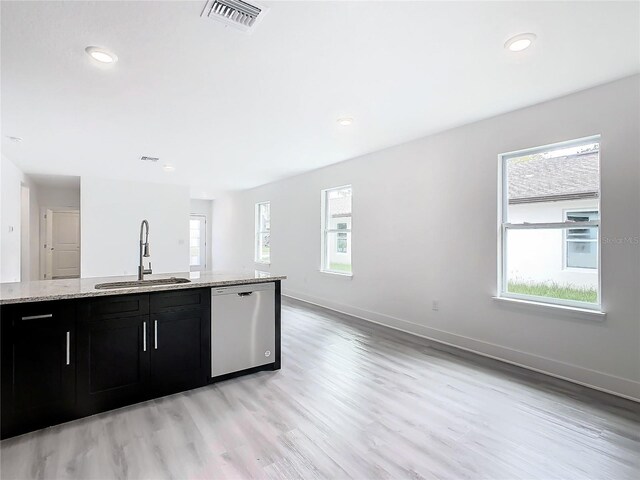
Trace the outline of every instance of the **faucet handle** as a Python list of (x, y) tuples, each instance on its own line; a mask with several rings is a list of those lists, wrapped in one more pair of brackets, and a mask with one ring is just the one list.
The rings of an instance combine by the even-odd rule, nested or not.
[(149, 264), (148, 273), (151, 274), (152, 272), (152, 265), (150, 261)]

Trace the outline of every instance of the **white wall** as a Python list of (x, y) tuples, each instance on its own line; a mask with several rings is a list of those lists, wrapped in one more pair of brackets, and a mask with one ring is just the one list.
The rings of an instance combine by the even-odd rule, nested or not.
[[(33, 259), (38, 259), (37, 243), (39, 226), (38, 225), (38, 189), (29, 176), (24, 174), (20, 169), (7, 158), (2, 157), (0, 171), (1, 186), (0, 191), (0, 221), (1, 225), (0, 238), (0, 282), (10, 282), (34, 280), (38, 278), (38, 261)], [(28, 188), (28, 223), (22, 218), (22, 214), (27, 212), (22, 211), (22, 185)], [(22, 244), (28, 248), (27, 253)], [(22, 228), (23, 222), (27, 228)]]
[(30, 231), (29, 236), (29, 268), (30, 274), (29, 278), (23, 279), (24, 281), (29, 280), (35, 280), (39, 279), (40, 235), (40, 221), (39, 217), (40, 213), (40, 206), (39, 199), (40, 190), (39, 186), (32, 181), (29, 175), (25, 175), (25, 183), (29, 188), (29, 227)]
[(38, 185), (38, 198), (40, 206), (44, 208), (63, 207), (79, 209), (80, 207), (80, 187), (57, 187), (45, 185)]
[[(271, 271), (290, 276), (283, 284), (284, 293), (402, 329), (615, 392), (640, 399), (640, 244), (623, 238), (640, 239), (640, 76), (635, 76), (572, 95), (434, 135), (299, 176), (224, 197), (214, 202), (214, 260), (217, 270), (253, 269), (254, 202), (271, 200)], [(497, 214), (498, 154), (601, 133), (602, 217), (602, 294), (606, 320), (599, 322), (544, 309), (510, 305), (493, 300), (497, 282)], [(346, 184), (353, 185), (353, 278), (320, 273), (320, 190)], [(440, 311), (431, 311), (432, 300), (440, 301)]]
[(20, 207), (21, 211), (20, 230), (20, 235), (21, 239), (20, 246), (21, 279), (26, 279), (30, 278), (31, 255), (30, 254), (30, 237), (34, 234), (30, 230), (30, 189), (27, 185), (21, 184), (21, 190)]
[(0, 212), (1, 216), (0, 223), (0, 282), (15, 282), (21, 280), (21, 187), (24, 177), (22, 171), (6, 158), (2, 156), (0, 170), (0, 182), (1, 186), (0, 197)]
[(211, 200), (191, 199), (190, 204), (190, 214), (204, 215), (206, 218), (206, 270), (212, 270), (213, 255), (212, 254), (212, 223), (213, 201)]
[(181, 186), (110, 180), (90, 177), (81, 177), (81, 273), (83, 277), (89, 277), (137, 274), (140, 225), (143, 218), (150, 222), (150, 254), (154, 273), (189, 272), (188, 247), (188, 224), (190, 209), (189, 187)]

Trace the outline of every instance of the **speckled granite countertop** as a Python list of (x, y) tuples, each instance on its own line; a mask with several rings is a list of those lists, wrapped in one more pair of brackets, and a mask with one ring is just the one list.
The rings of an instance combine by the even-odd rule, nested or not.
[(144, 279), (157, 279), (173, 277), (189, 278), (192, 283), (110, 289), (106, 290), (95, 289), (96, 284), (111, 282), (128, 281), (136, 280), (137, 276), (129, 276), (49, 280), (42, 280), (26, 282), (4, 283), (0, 284), (0, 305), (42, 301), (91, 297), (174, 290), (183, 289), (270, 282), (286, 279), (286, 276), (278, 275), (273, 275), (267, 272), (254, 271), (242, 273), (212, 272), (198, 272), (146, 275)]

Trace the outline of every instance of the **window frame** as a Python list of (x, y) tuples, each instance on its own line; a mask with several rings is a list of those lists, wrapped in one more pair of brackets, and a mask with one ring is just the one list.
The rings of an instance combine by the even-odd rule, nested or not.
[[(196, 265), (191, 265), (191, 254), (190, 256), (189, 267), (191, 272), (204, 271), (207, 269), (207, 263), (208, 259), (207, 250), (207, 216), (203, 214), (191, 213), (189, 218), (190, 222), (196, 220), (200, 221), (200, 257), (201, 263)], [(189, 246), (191, 249), (191, 235), (189, 235)]]
[[(327, 263), (329, 259), (328, 250), (329, 246), (328, 235), (331, 233), (342, 233), (351, 234), (351, 241), (353, 241), (352, 228), (340, 229), (330, 229), (326, 227), (330, 224), (328, 216), (329, 212), (328, 205), (328, 196), (330, 192), (338, 190), (351, 189), (351, 194), (352, 208), (350, 220), (353, 228), (353, 186), (349, 184), (338, 186), (321, 190), (321, 261), (320, 272), (325, 273), (349, 277), (353, 277), (353, 260), (351, 264), (351, 272), (332, 270)], [(347, 250), (350, 248), (347, 245)]]
[[(508, 222), (508, 188), (507, 161), (512, 158), (566, 148), (576, 147), (595, 143), (599, 144), (598, 152), (599, 170), (601, 172), (602, 145), (601, 136), (599, 134), (567, 141), (502, 153), (498, 155), (498, 247), (497, 298), (516, 300), (521, 300), (537, 304), (590, 310), (602, 312), (601, 254), (602, 236), (600, 231), (602, 226), (601, 203), (602, 194), (601, 185), (601, 176), (599, 172), (598, 183), (599, 192), (597, 209), (599, 213), (598, 221), (578, 222), (567, 222), (565, 214), (565, 221), (533, 223), (526, 222), (515, 224)], [(507, 285), (508, 280), (507, 269), (507, 230), (562, 229), (564, 238), (568, 229), (581, 227), (594, 227), (598, 229), (597, 242), (597, 270), (598, 284), (597, 288), (598, 298), (597, 303), (593, 303), (514, 293), (508, 292)], [(564, 250), (563, 251), (563, 265), (566, 264)], [(562, 249), (566, 249), (566, 241), (564, 241)]]
[[(271, 252), (269, 249), (269, 257), (267, 261), (260, 258), (261, 236), (266, 233), (270, 234), (271, 214), (270, 201), (263, 201), (255, 204), (254, 234), (254, 262), (263, 265), (271, 265)], [(261, 230), (262, 226), (260, 220), (260, 208), (267, 205), (269, 209), (269, 230)]]

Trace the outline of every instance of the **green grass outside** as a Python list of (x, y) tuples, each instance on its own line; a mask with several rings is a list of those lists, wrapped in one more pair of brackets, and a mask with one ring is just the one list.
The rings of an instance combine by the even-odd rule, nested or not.
[(592, 303), (597, 303), (598, 298), (596, 289), (585, 287), (579, 287), (569, 284), (560, 285), (554, 282), (542, 283), (508, 282), (508, 292), (513, 293), (544, 297), (577, 301)]
[(330, 270), (334, 271), (339, 272), (351, 273), (351, 265), (349, 264), (337, 263), (331, 263), (330, 266)]

